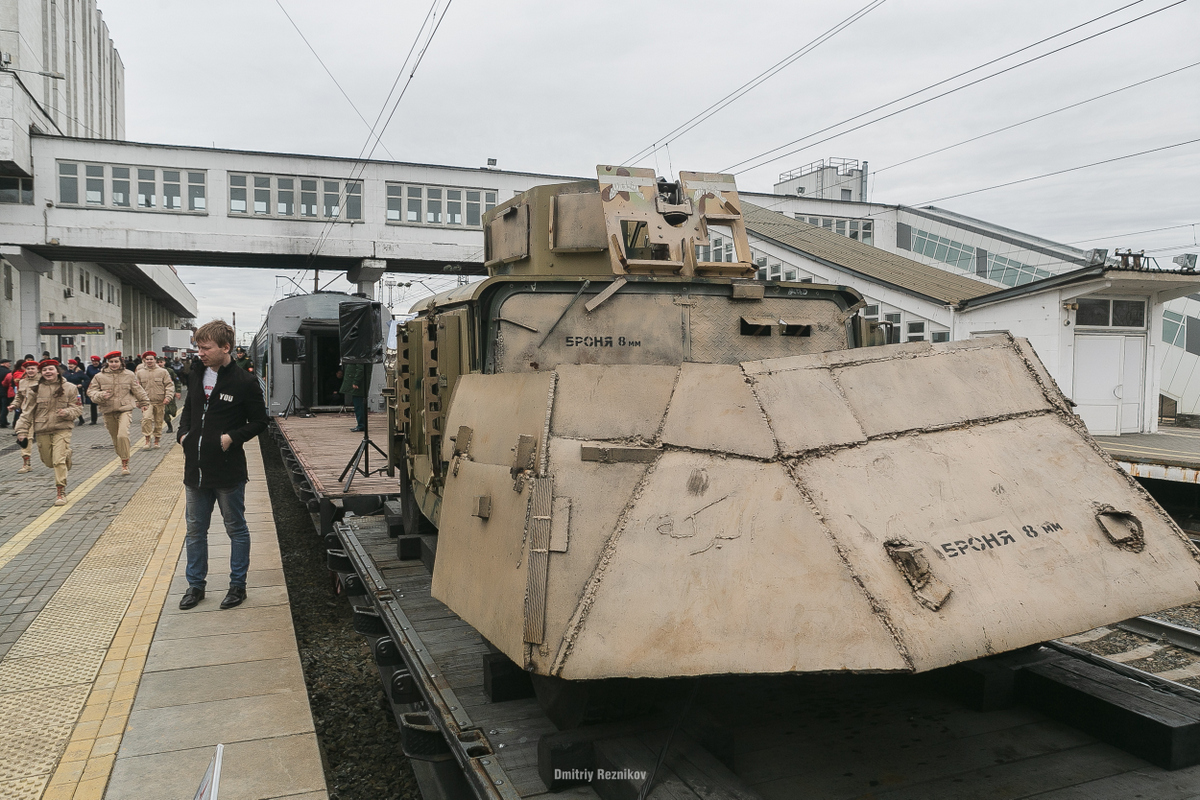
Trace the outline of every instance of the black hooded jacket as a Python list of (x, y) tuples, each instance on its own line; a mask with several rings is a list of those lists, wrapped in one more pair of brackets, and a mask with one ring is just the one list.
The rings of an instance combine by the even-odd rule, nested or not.
[[(232, 360), (218, 371), (216, 384), (206, 401), (203, 384), (206, 368), (198, 358), (193, 361), (188, 378), (188, 393), (179, 421), (177, 439), (183, 445), (185, 457), (184, 484), (191, 487), (209, 489), (235, 486), (248, 480), (246, 460), (242, 445), (264, 431), (269, 422), (258, 378), (242, 369)], [(220, 439), (223, 434), (231, 435), (232, 443), (228, 450), (221, 450)]]

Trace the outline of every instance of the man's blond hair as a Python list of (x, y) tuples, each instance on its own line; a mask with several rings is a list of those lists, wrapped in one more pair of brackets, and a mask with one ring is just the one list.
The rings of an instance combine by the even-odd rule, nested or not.
[(210, 342), (219, 347), (227, 347), (231, 352), (234, 346), (234, 329), (223, 320), (214, 320), (199, 327), (194, 334), (193, 338), (196, 343), (205, 342)]

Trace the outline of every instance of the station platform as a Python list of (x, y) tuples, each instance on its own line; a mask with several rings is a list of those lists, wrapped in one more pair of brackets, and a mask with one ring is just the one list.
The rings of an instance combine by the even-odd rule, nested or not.
[(1125, 434), (1118, 436), (1099, 436), (1095, 437), (1100, 444), (1121, 467), (1136, 477), (1151, 478), (1186, 483), (1200, 483), (1200, 429), (1163, 426), (1154, 434)]
[(328, 793), (296, 642), (259, 447), (247, 446), (250, 477), (245, 501), (252, 542), (246, 601), (236, 609), (218, 610), (227, 587), (229, 546), (217, 511), (210, 534), (210, 570), (207, 597), (194, 610), (179, 612), (178, 601), (185, 589), (183, 545), (185, 533), (182, 451), (168, 435), (159, 450), (134, 445), (130, 477), (122, 478), (104, 425), (76, 427), (72, 438), (73, 462), (66, 506), (53, 507), (53, 473), (34, 455), (32, 473), (16, 474), (22, 460), (8, 429), (0, 431), (0, 705), (0, 797), (12, 800), (125, 800), (193, 797), (219, 742), (224, 745), (220, 798), (326, 800)]

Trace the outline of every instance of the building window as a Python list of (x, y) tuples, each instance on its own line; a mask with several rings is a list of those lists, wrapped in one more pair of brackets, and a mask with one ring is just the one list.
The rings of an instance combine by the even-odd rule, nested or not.
[(864, 318), (871, 320), (877, 320), (879, 316), (879, 304), (867, 304), (863, 310)]
[(454, 189), (448, 189), (446, 195), (447, 195), (446, 206), (446, 223), (450, 225), (463, 225), (462, 204), (462, 190)]
[(78, 170), (78, 164), (72, 163), (59, 163), (59, 204), (79, 204)]
[[(1076, 301), (1078, 305), (1076, 320), (1076, 326), (1104, 327), (1145, 328), (1145, 302), (1141, 300), (1112, 300), (1100, 298), (1084, 298)], [(1164, 315), (1164, 328), (1168, 318)]]
[(931, 331), (931, 341), (936, 343), (939, 342), (949, 342), (949, 331)]
[(18, 204), (33, 204), (33, 183), (31, 178), (0, 177), (0, 203)]
[(346, 186), (346, 218), (352, 220), (362, 220), (362, 184), (357, 182), (348, 182)]
[(1185, 319), (1183, 315), (1167, 310), (1163, 310), (1163, 319), (1162, 340), (1167, 343), (1183, 348), (1184, 324)]

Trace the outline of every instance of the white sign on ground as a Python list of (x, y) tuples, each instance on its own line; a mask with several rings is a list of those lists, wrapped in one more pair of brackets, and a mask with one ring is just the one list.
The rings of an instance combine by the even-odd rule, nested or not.
[(218, 800), (218, 796), (223, 749), (223, 744), (217, 744), (215, 753), (209, 764), (201, 783), (193, 800)]

